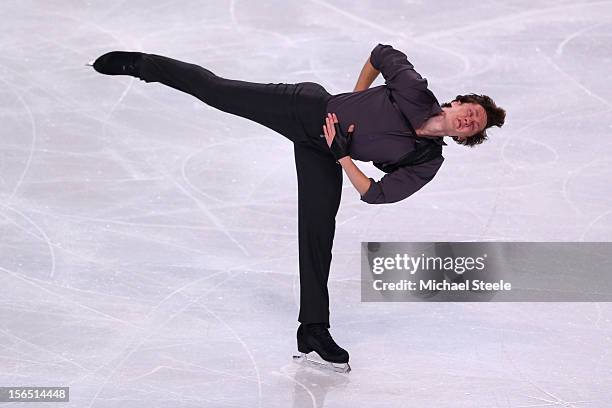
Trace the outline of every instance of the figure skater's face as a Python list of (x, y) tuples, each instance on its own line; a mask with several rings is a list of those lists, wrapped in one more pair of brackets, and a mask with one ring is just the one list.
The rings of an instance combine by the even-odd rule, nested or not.
[(451, 102), (451, 107), (444, 108), (448, 134), (448, 136), (452, 136), (457, 137), (462, 140), (466, 138), (474, 135), (484, 130), (487, 122), (486, 111), (482, 106), (476, 103), (463, 103), (456, 101)]

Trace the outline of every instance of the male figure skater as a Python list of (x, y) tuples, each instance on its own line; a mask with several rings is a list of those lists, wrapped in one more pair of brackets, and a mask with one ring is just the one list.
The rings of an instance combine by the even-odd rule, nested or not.
[[(300, 293), (299, 327), (297, 333), (298, 349), (302, 358), (313, 350), (337, 371), (349, 372), (349, 353), (335, 343), (329, 332), (329, 299), (327, 286), (335, 227), (335, 218), (340, 203), (343, 169), (364, 202), (372, 204), (392, 203), (407, 198), (433, 179), (444, 159), (442, 155), (443, 136), (450, 136), (459, 144), (470, 146), (482, 143), (487, 137), (485, 129), (503, 125), (506, 113), (487, 96), (473, 94), (457, 96), (452, 102), (441, 105), (403, 53), (388, 45), (378, 44), (372, 51), (361, 72), (354, 92), (331, 95), (319, 84), (311, 82), (293, 84), (279, 83), (262, 84), (222, 78), (205, 68), (159, 55), (136, 52), (114, 51), (100, 56), (93, 64), (95, 71), (109, 75), (130, 75), (147, 82), (158, 82), (187, 93), (220, 110), (252, 120), (277, 132), (293, 142), (298, 184), (298, 226)], [(364, 175), (352, 160), (371, 161), (388, 174), (377, 181)], [(383, 74), (386, 84), (368, 89), (379, 73)]]

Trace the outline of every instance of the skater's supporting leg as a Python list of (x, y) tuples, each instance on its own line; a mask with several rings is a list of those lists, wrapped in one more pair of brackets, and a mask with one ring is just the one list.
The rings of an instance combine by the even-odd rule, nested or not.
[(298, 320), (303, 323), (325, 323), (329, 328), (329, 300), (327, 284), (332, 256), (332, 248), (335, 231), (335, 219), (340, 203), (342, 183), (342, 170), (330, 154), (321, 152), (309, 146), (294, 144), (294, 151), (298, 182), (298, 228), (299, 250), (300, 290), (300, 311)]

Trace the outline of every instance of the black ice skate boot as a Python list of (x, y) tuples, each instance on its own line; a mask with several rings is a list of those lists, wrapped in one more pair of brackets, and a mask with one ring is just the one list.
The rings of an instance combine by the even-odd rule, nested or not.
[[(297, 333), (297, 340), (299, 356), (294, 356), (294, 359), (299, 360), (315, 365), (324, 366), (338, 372), (348, 373), (351, 369), (348, 363), (349, 359), (349, 353), (345, 350), (337, 345), (331, 336), (325, 323), (317, 323), (313, 324), (300, 324)], [(309, 354), (314, 350), (323, 361), (319, 361), (312, 359)]]
[(91, 65), (98, 73), (109, 75), (128, 75), (136, 77), (139, 77), (140, 73), (140, 64), (142, 53), (138, 52), (112, 51), (97, 58)]

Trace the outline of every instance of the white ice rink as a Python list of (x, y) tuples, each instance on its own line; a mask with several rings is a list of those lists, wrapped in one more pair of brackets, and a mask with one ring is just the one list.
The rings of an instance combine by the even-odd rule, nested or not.
[[(612, 304), (603, 303), (360, 303), (360, 241), (608, 241), (612, 240), (612, 1), (394, 1), (186, 1), (152, 1), (2, 0), (0, 12), (0, 386), (70, 386), (70, 404), (39, 404), (35, 407), (390, 407), (579, 407), (612, 407)], [(256, 82), (319, 82), (332, 94), (351, 91), (371, 50), (379, 41), (404, 51), (442, 103), (469, 91), (488, 94), (509, 113), (503, 129), (490, 129), (490, 142), (471, 150), (447, 140), (446, 161), (435, 179), (413, 197), (393, 205), (365, 205), (345, 177), (330, 277), (332, 336), (351, 353), (352, 373), (345, 375), (304, 368), (293, 362), (298, 301), (296, 180), (291, 142), (263, 126), (216, 110), (177, 90), (131, 78), (102, 76), (83, 64), (110, 50), (139, 50), (197, 63), (224, 77)], [(369, 164), (357, 163), (366, 174), (377, 179), (383, 174)]]

